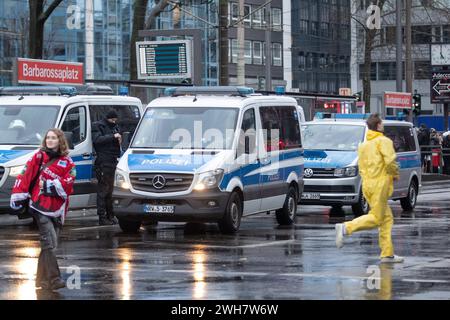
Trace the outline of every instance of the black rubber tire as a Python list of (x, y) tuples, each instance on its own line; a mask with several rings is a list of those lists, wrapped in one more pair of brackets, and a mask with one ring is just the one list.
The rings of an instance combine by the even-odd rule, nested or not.
[(142, 224), (142, 222), (141, 221), (122, 219), (124, 218), (119, 218), (119, 225), (121, 229), (124, 233), (138, 233)]
[(294, 186), (290, 186), (288, 190), (283, 208), (276, 210), (276, 219), (279, 225), (291, 225), (295, 223), (295, 221), (297, 210), (297, 191)]
[(357, 217), (364, 215), (368, 213), (370, 209), (369, 205), (365, 199), (363, 195), (362, 190), (360, 190), (359, 194), (359, 198), (358, 203), (352, 205), (352, 210), (354, 215)]
[(417, 182), (414, 180), (412, 180), (409, 186), (408, 191), (408, 196), (400, 199), (401, 206), (404, 211), (413, 211), (417, 203), (418, 189)]
[(231, 193), (223, 218), (218, 222), (219, 231), (223, 234), (235, 234), (239, 229), (241, 221), (243, 209), (243, 205), (242, 200), (239, 194), (235, 191)]

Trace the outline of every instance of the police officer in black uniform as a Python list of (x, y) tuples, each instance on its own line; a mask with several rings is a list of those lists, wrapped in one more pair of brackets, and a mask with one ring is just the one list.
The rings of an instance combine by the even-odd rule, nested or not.
[(97, 213), (99, 217), (99, 225), (110, 225), (117, 224), (117, 218), (113, 215), (112, 196), (116, 168), (121, 152), (122, 135), (119, 132), (119, 126), (117, 125), (118, 117), (117, 112), (112, 109), (107, 112), (106, 118), (93, 124), (92, 133), (92, 140), (96, 152), (95, 171), (98, 182), (97, 197)]

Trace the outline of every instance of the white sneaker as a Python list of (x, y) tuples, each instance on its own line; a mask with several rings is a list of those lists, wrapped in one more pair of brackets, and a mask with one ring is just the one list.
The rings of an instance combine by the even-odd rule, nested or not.
[(394, 256), (386, 257), (381, 258), (381, 263), (403, 263), (405, 258), (395, 255)]
[(343, 232), (345, 225), (342, 223), (338, 224), (335, 224), (336, 240), (336, 247), (339, 249), (343, 247), (344, 243), (344, 237)]

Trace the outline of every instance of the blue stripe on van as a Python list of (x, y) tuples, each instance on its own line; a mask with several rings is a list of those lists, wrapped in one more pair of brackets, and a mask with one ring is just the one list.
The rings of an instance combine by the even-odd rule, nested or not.
[(2, 164), (8, 162), (26, 154), (29, 153), (35, 152), (35, 150), (32, 151), (32, 152), (29, 150), (0, 150), (0, 164)]
[[(260, 183), (260, 174), (257, 174), (246, 177), (247, 174), (262, 167), (260, 163), (256, 163), (254, 164), (249, 164), (241, 168), (225, 174), (220, 185), (220, 190), (225, 190), (230, 182), (234, 177), (238, 177), (242, 181), (244, 188), (247, 186), (256, 185)], [(279, 170), (280, 174), (280, 178), (276, 180), (286, 180), (291, 172), (295, 171), (299, 177), (303, 176), (304, 165), (300, 164), (298, 166), (294, 166), (283, 168)], [(279, 157), (275, 156), (271, 158), (272, 162), (275, 161), (283, 161), (301, 157), (303, 154), (303, 152), (299, 150), (294, 150), (294, 151), (282, 153)], [(269, 175), (264, 175), (262, 183), (266, 182), (273, 181), (273, 176)]]
[(412, 154), (410, 155), (398, 155), (397, 157), (397, 161), (399, 164), (400, 169), (420, 168), (421, 168), (421, 160), (419, 155), (417, 154)]

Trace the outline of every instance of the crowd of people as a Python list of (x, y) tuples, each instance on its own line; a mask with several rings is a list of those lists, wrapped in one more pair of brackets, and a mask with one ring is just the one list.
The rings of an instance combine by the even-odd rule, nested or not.
[[(439, 132), (433, 128), (428, 128), (425, 124), (421, 124), (417, 133), (422, 156), (421, 156), (423, 172), (428, 173), (437, 173), (441, 170), (441, 173), (450, 175), (450, 131), (444, 132)], [(437, 158), (433, 161), (433, 153)]]

